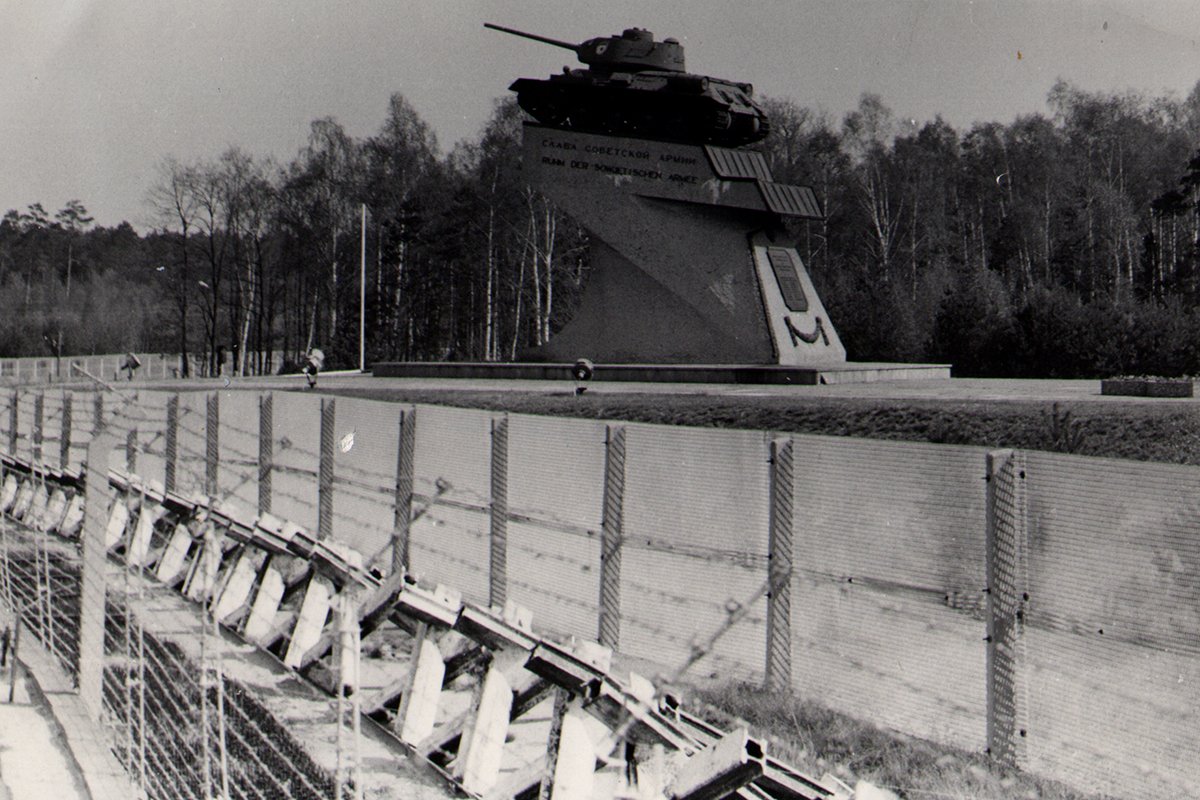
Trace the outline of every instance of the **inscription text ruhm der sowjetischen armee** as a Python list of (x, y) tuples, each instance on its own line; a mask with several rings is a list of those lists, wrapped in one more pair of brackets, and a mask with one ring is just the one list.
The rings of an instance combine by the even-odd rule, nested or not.
[[(650, 180), (667, 180), (672, 182), (693, 184), (701, 182), (700, 176), (677, 173), (667, 173), (649, 166), (630, 166), (596, 161), (580, 158), (571, 158), (543, 155), (541, 161), (542, 165), (600, 172), (604, 174), (635, 177)], [(542, 147), (564, 151), (581, 152), (586, 155), (614, 157), (641, 162), (651, 162), (652, 151), (647, 150), (587, 144), (582, 149), (572, 142), (545, 137), (541, 142)], [(660, 152), (657, 159), (659, 164), (678, 164), (682, 166), (692, 166), (698, 164), (695, 157), (678, 155), (670, 152)]]

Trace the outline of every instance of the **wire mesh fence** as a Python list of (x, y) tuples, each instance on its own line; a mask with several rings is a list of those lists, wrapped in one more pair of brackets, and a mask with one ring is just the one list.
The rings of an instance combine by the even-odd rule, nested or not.
[[(123, 443), (108, 466), (165, 484), (171, 471), (176, 490), (271, 514), (316, 534), (322, 528), (363, 566), (387, 576), (397, 550), (408, 569), (485, 607), (514, 602), (532, 610), (545, 628), (698, 674), (778, 685), (887, 727), (973, 750), (1088, 788), (1124, 796), (1146, 786), (1186, 794), (1200, 783), (1188, 756), (1200, 743), (1190, 721), (1199, 710), (1200, 572), (1200, 469), (1025, 452), (1001, 492), (982, 448), (599, 423), (427, 406), (412, 407), (299, 394), (202, 393), (44, 394), (23, 390), (0, 393), (0, 444), (49, 469), (78, 466), (99, 416)], [(204, 669), (137, 625), (136, 600), (110, 599), (104, 697), (118, 755), (149, 785), (178, 787), (158, 796), (202, 796), (204, 783), (239, 773), (267, 797), (283, 790), (261, 775), (289, 745), (247, 741), (249, 723), (228, 722), (225, 750), (236, 763), (205, 778), (171, 756), (214, 740), (214, 718), (193, 719), (205, 706), (256, 720), (252, 697), (228, 680), (201, 691)], [(64, 621), (79, 616), (78, 550), (26, 523), (69, 499), (29, 484), (6, 507), (4, 585), (30, 625), (68, 668), (79, 654)], [(192, 715), (168, 737), (139, 715), (144, 706), (156, 718), (173, 710)], [(151, 549), (167, 550), (175, 521), (154, 520)], [(279, 614), (300, 615), (302, 596), (287, 588)], [(985, 533), (1003, 517), (1003, 545)], [(313, 792), (338, 788), (314, 772)], [(1014, 601), (996, 599), (997, 575)], [(411, 436), (412, 458), (404, 462), (404, 435)]]
[(1028, 756), (1031, 768), (1080, 776), (1080, 784), (1096, 792), (1128, 793), (1134, 785), (1149, 793), (1179, 793), (1181, 777), (1190, 780), (1191, 794), (1200, 787), (1192, 755), (1200, 745), (1194, 721), (1200, 706), (1200, 489), (1200, 471), (1174, 465), (1133, 463), (1104, 459), (1076, 459), (1044, 453), (1028, 453), (1026, 471), (1029, 499), (1028, 538), (1027, 670)]
[[(128, 381), (134, 377), (144, 380), (167, 380), (181, 377), (183, 358), (177, 353), (135, 353), (138, 365), (131, 374), (127, 367), (129, 353), (51, 357), (0, 358), (0, 384), (49, 384), (80, 380), (88, 375), (106, 382)], [(248, 374), (276, 374), (283, 367), (284, 353), (263, 351), (247, 353), (245, 368)], [(197, 354), (188, 354), (189, 374), (194, 376), (214, 374), (214, 366)], [(227, 354), (226, 361), (217, 368), (225, 374), (231, 374), (235, 367), (231, 354)]]

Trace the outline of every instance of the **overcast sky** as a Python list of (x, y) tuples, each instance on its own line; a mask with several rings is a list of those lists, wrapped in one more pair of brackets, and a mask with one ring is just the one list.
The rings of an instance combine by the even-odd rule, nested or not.
[(940, 114), (960, 129), (980, 120), (1007, 122), (1020, 113), (1045, 110), (1045, 95), (1058, 76), (1085, 88), (1185, 95), (1200, 78), (1200, 4), (1194, 0), (893, 1), (623, 0), (339, 0), (0, 0), (0, 211), (40, 202), (52, 213), (69, 199), (80, 198), (102, 225), (148, 222), (144, 199), (157, 163), (170, 154), (185, 161), (215, 157), (230, 145), (286, 161), (304, 144), (311, 119), (333, 115), (356, 137), (372, 135), (382, 122), (390, 93), (401, 91), (435, 130), (443, 150), (477, 133), (511, 80), (520, 76), (544, 78), (575, 59), (570, 53), (483, 29), (486, 20), (570, 41), (617, 33), (629, 25), (650, 28), (658, 37), (675, 36), (686, 46), (689, 71), (754, 83), (757, 92), (821, 108), (839, 120), (863, 92), (878, 92), (899, 117), (922, 122)]

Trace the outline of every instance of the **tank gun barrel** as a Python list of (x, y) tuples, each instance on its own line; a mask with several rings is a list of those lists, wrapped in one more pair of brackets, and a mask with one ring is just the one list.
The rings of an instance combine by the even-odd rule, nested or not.
[(484, 23), (484, 27), (540, 42), (552, 45), (558, 47), (571, 50), (578, 53), (580, 46), (575, 44), (502, 26), (490, 23)]

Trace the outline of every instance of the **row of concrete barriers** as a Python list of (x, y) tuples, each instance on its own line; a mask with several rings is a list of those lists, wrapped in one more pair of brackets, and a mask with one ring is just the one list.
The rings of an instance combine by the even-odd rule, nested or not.
[[(534, 632), (529, 612), (513, 604), (489, 608), (466, 602), (450, 587), (425, 585), (399, 566), (386, 576), (363, 568), (360, 556), (277, 517), (223, 508), (210, 497), (187, 497), (116, 469), (100, 484), (87, 481), (87, 492), (114, 493), (105, 517), (93, 516), (80, 473), (5, 456), (0, 510), (28, 527), (70, 539), (82, 537), (84, 551), (100, 543), (110, 559), (155, 578), (201, 606), (221, 625), (277, 656), (339, 698), (352, 697), (356, 712), (384, 718), (399, 741), (426, 761), (454, 787), (473, 796), (524, 797), (541, 784), (544, 795), (569, 800), (624, 796), (633, 784), (647, 797), (712, 800), (748, 789), (749, 797), (830, 800), (849, 795), (833, 778), (812, 779), (767, 755), (766, 746), (742, 729), (727, 733), (682, 710), (677, 699), (636, 674), (620, 680), (610, 669), (611, 650), (585, 641), (558, 642)], [(413, 637), (409, 662), (378, 690), (365, 696), (358, 682), (361, 639), (387, 624)], [(100, 708), (100, 677), (87, 675), (104, 664), (103, 652), (88, 653), (86, 641), (100, 648), (104, 639), (79, 631), (79, 692), (96, 691), (90, 702)], [(510, 744), (527, 722), (550, 714), (549, 730), (539, 724), (541, 757), (530, 760), (524, 749)], [(343, 636), (348, 623), (356, 628), (353, 638)]]

